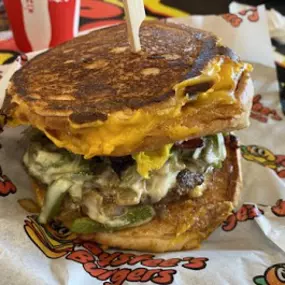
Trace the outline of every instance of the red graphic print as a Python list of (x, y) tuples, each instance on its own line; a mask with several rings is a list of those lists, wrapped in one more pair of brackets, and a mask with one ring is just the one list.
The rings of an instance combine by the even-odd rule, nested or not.
[(281, 121), (282, 119), (282, 117), (278, 114), (276, 110), (266, 107), (260, 102), (262, 98), (263, 97), (259, 94), (258, 94), (254, 96), (253, 100), (253, 104), (251, 112), (251, 118), (255, 119), (261, 122), (266, 123), (268, 122), (268, 118), (270, 118), (273, 120), (277, 121)]
[[(76, 250), (67, 255), (66, 258), (82, 264), (85, 271), (95, 278), (102, 281), (110, 281), (103, 284), (107, 284), (122, 285), (125, 281), (134, 282), (152, 282), (156, 284), (170, 284), (174, 281), (174, 276), (177, 272), (172, 268), (181, 265), (184, 269), (199, 270), (203, 269), (206, 267), (208, 259), (203, 257), (198, 258), (194, 257), (176, 258), (166, 259), (160, 258), (156, 259), (154, 255), (146, 254), (137, 255), (133, 254), (118, 252), (110, 253), (106, 252), (97, 244), (89, 242), (86, 242), (81, 245), (86, 249), (84, 250)], [(116, 268), (126, 265), (139, 265), (144, 266), (135, 269), (123, 268)]]
[(276, 155), (276, 156), (277, 171), (276, 172), (280, 178), (285, 178), (285, 155)]
[(187, 257), (183, 258), (183, 261), (188, 261), (188, 263), (182, 265), (182, 267), (189, 269), (196, 270), (200, 270), (206, 267), (206, 261), (208, 261), (208, 259), (206, 258), (200, 258)]
[(7, 176), (2, 174), (2, 170), (0, 167), (0, 196), (4, 197), (10, 194), (12, 194), (16, 193), (16, 187), (12, 182)]
[(230, 13), (222, 15), (222, 18), (228, 22), (234, 27), (239, 27), (243, 20), (242, 19), (242, 18), (235, 14)]
[(253, 22), (257, 22), (259, 19), (259, 14), (257, 8), (249, 8), (251, 9), (244, 10), (238, 13), (243, 16), (248, 15), (247, 18), (249, 21)]
[(233, 212), (227, 219), (222, 226), (222, 229), (225, 231), (231, 231), (237, 227), (238, 222), (243, 222), (248, 220), (252, 220), (255, 218), (259, 217), (259, 216), (264, 214), (264, 211), (258, 208), (254, 205), (250, 204), (244, 204), (237, 212)]
[(225, 20), (231, 24), (235, 28), (240, 26), (244, 19), (246, 19), (251, 22), (257, 22), (259, 19), (259, 14), (257, 8), (249, 8), (251, 9), (244, 10), (238, 13), (238, 15), (236, 14), (231, 13), (225, 14), (221, 17)]

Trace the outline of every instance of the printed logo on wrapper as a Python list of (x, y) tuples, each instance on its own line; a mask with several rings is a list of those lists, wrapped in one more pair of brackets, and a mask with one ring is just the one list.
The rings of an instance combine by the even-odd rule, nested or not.
[(239, 221), (240, 222), (246, 222), (244, 221), (252, 220), (264, 214), (264, 211), (261, 209), (252, 204), (245, 204), (237, 211), (233, 211), (233, 212), (222, 225), (222, 229), (225, 231), (231, 231), (235, 229)]
[(258, 94), (254, 96), (253, 100), (253, 104), (250, 117), (263, 123), (267, 123), (269, 118), (275, 121), (281, 121), (282, 119), (283, 118), (279, 115), (275, 109), (272, 109), (265, 106), (264, 105), (261, 101), (262, 100), (262, 96), (259, 94)]
[(236, 28), (240, 26), (244, 20), (247, 20), (251, 22), (258, 22), (259, 18), (258, 9), (256, 8), (249, 8), (251, 9), (244, 10), (238, 13), (239, 14), (230, 13), (222, 15), (222, 18)]
[(152, 254), (136, 254), (120, 252), (107, 252), (97, 244), (92, 242), (86, 242), (78, 240), (75, 234), (71, 233), (68, 229), (58, 222), (53, 221), (43, 226), (37, 222), (37, 216), (28, 216), (25, 222), (24, 228), (27, 234), (35, 245), (48, 257), (54, 259), (64, 257), (69, 260), (82, 264), (84, 270), (91, 276), (107, 284), (122, 285), (125, 281), (134, 282), (151, 282), (155, 284), (169, 284), (173, 283), (177, 271), (175, 268), (179, 267), (188, 270), (200, 270), (205, 268), (207, 264), (208, 258), (202, 257), (189, 257), (179, 258), (179, 257), (167, 259), (157, 258)]
[(280, 264), (275, 264), (266, 269), (264, 275), (260, 275), (256, 276), (253, 278), (253, 282), (257, 285), (284, 285), (285, 283), (285, 263), (278, 263)]
[(270, 206), (271, 211), (275, 216), (280, 217), (285, 217), (285, 200), (280, 199), (278, 200), (277, 200), (276, 204), (272, 206), (258, 204), (260, 205), (248, 204), (243, 204), (241, 208), (237, 211), (233, 211), (233, 212), (222, 225), (222, 229), (227, 232), (234, 230), (237, 226), (239, 222), (243, 222), (247, 221), (252, 220), (259, 217), (265, 213), (265, 208), (269, 208)]
[(257, 163), (263, 166), (271, 169), (281, 178), (285, 178), (285, 155), (276, 155), (268, 149), (264, 147), (255, 145), (248, 145), (246, 146), (242, 145), (241, 147), (242, 157), (247, 160), (250, 161)]

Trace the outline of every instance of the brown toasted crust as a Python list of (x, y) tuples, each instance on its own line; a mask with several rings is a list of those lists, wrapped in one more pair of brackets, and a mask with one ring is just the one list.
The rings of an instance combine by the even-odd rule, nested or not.
[[(186, 79), (199, 75), (209, 61), (218, 55), (228, 56), (233, 60), (238, 61), (237, 56), (229, 49), (217, 44), (218, 40), (213, 34), (184, 26), (157, 22), (147, 23), (142, 24), (140, 32), (142, 51), (138, 54), (132, 53), (128, 45), (125, 24), (99, 30), (65, 43), (34, 58), (13, 75), (4, 105), (4, 110), (8, 113), (14, 106), (9, 105), (10, 97), (17, 97), (18, 104), (22, 101), (28, 104), (30, 110), (34, 112), (39, 116), (47, 117), (51, 116), (81, 124), (96, 121), (104, 121), (110, 113), (128, 108), (133, 109), (141, 108), (151, 104), (165, 101), (174, 96), (172, 89), (174, 85)], [(146, 75), (147, 69), (153, 69), (154, 74)], [(155, 74), (157, 69), (160, 74)]]
[[(116, 143), (111, 153), (104, 150), (104, 146), (109, 143), (109, 135), (105, 140), (105, 136), (99, 137), (97, 141), (93, 139), (92, 143), (101, 146), (101, 150), (93, 155), (107, 155), (120, 156), (127, 155), (141, 151), (155, 149), (172, 142), (213, 134), (219, 132), (228, 132), (244, 128), (249, 125), (249, 116), (252, 104), (253, 89), (253, 85), (248, 73), (246, 71), (241, 77), (236, 90), (235, 95), (237, 102), (236, 104), (221, 104), (218, 102), (211, 102), (201, 105), (187, 105), (183, 107), (182, 115), (177, 117), (171, 117), (152, 124), (152, 129), (146, 132), (142, 131), (145, 124), (144, 120), (128, 129), (127, 133), (122, 137), (120, 132), (116, 133), (112, 132), (112, 140)], [(53, 138), (73, 142), (70, 146), (62, 145), (73, 152), (80, 154), (87, 154), (82, 146), (84, 146), (85, 140), (82, 136), (81, 129), (75, 130), (71, 133), (69, 129), (62, 126), (60, 118), (56, 117), (42, 117), (41, 125), (43, 124), (47, 127), (42, 130), (61, 148)], [(172, 129), (181, 128), (182, 130), (186, 127), (189, 131), (189, 135), (177, 135), (169, 131)], [(25, 115), (31, 121), (38, 122), (38, 117), (34, 117), (33, 113), (31, 112)], [(154, 115), (161, 110), (158, 106), (153, 106), (150, 110)], [(90, 128), (88, 131), (92, 133), (94, 129)], [(122, 130), (122, 125), (117, 128)], [(58, 130), (61, 126), (64, 130)], [(191, 133), (192, 128), (196, 131)], [(139, 129), (140, 133), (136, 134)]]
[[(160, 252), (182, 250), (186, 250), (198, 247), (202, 241), (208, 237), (228, 216), (232, 212), (233, 206), (237, 204), (242, 186), (240, 162), (240, 152), (238, 148), (237, 139), (233, 136), (226, 138), (227, 152), (227, 157), (221, 169), (215, 170), (212, 178), (202, 197), (194, 199), (168, 204), (165, 215), (156, 218), (150, 222), (141, 226), (112, 233), (97, 233), (78, 236), (84, 240), (92, 240), (110, 247), (118, 247), (124, 249), (128, 249), (144, 251)], [(36, 187), (42, 187), (37, 184)]]

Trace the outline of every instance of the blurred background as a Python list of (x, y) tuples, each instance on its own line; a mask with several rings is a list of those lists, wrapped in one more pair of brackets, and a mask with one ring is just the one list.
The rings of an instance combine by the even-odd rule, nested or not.
[[(229, 8), (230, 0), (201, 0), (197, 1), (181, 0), (144, 0), (148, 17), (164, 18), (163, 17), (175, 16), (187, 14), (223, 14), (229, 12)], [(123, 5), (121, 0), (81, 0), (81, 16), (80, 25), (82, 30), (88, 23), (90, 27), (92, 22), (109, 19), (122, 19), (123, 10), (119, 8)], [(258, 0), (241, 0), (240, 3), (257, 6), (256, 5), (266, 4), (267, 9), (274, 8), (285, 16), (285, 0), (264, 1)], [(9, 23), (5, 11), (3, 0), (0, 0), (0, 31), (9, 30)]]
[[(201, 0), (197, 1), (181, 0), (144, 0), (147, 16), (150, 18), (160, 18), (181, 16), (191, 14), (198, 14), (202, 15), (213, 14), (224, 14), (229, 12), (229, 6), (232, 1), (228, 0)], [(100, 25), (102, 23), (121, 21), (123, 18), (122, 0), (81, 0), (80, 23), (80, 29), (82, 30)], [(265, 4), (267, 9), (271, 9), (274, 8), (282, 14), (285, 15), (285, 0), (261, 1), (263, 0), (240, 0), (239, 3), (256, 6), (257, 5)], [(9, 22), (4, 8), (3, 0), (0, 0), (0, 31), (4, 31), (9, 30)]]

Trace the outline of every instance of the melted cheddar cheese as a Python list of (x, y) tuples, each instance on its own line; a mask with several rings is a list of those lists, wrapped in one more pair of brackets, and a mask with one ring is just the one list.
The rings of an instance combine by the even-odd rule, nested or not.
[[(174, 119), (178, 119), (192, 112), (196, 107), (211, 102), (220, 102), (223, 104), (232, 104), (236, 101), (234, 94), (238, 79), (243, 71), (250, 69), (250, 66), (241, 62), (234, 62), (222, 57), (218, 57), (211, 61), (199, 76), (186, 80), (174, 86), (175, 95), (165, 102), (161, 103), (156, 108), (155, 104), (136, 110), (127, 109), (109, 114), (107, 121), (97, 121), (81, 125), (77, 125), (70, 121), (68, 131), (52, 130), (52, 131), (45, 129), (45, 118), (37, 114), (23, 101), (19, 102), (13, 114), (13, 121), (9, 122), (12, 125), (28, 124), (36, 127), (45, 133), (47, 137), (53, 141), (59, 147), (63, 147), (74, 153), (83, 155), (86, 159), (100, 155), (112, 155), (119, 156), (132, 153), (149, 137), (156, 137), (159, 129), (159, 136), (163, 135), (169, 138), (169, 142), (178, 141), (199, 133), (199, 127), (193, 127), (189, 128), (179, 124), (171, 124)], [(215, 81), (214, 86), (205, 92), (200, 93), (193, 99), (189, 98), (185, 93), (185, 87), (208, 81)], [(190, 100), (193, 108), (183, 108)], [(147, 170), (140, 171), (146, 176)]]

